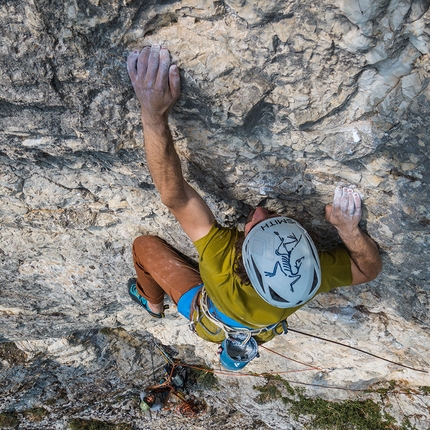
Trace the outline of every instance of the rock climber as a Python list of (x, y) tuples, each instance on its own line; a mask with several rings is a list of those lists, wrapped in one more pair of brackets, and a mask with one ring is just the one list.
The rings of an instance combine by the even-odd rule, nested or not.
[[(181, 365), (175, 364), (176, 365), (168, 364), (163, 368), (167, 376), (167, 379), (162, 381), (158, 385), (146, 387), (140, 394), (140, 407), (142, 411), (148, 411), (148, 410), (156, 412), (164, 408), (172, 393), (176, 393), (185, 388), (188, 376), (187, 369)], [(183, 395), (179, 397), (184, 397)]]
[(150, 387), (143, 391), (140, 396), (141, 400), (140, 407), (142, 411), (148, 411), (148, 410), (152, 411), (157, 412), (164, 408), (166, 404), (172, 390), (170, 387), (164, 387), (151, 389)]
[(137, 278), (129, 281), (128, 287), (131, 298), (142, 306), (154, 318), (164, 318), (164, 298), (166, 293), (178, 307), (179, 312), (189, 319), (193, 329), (200, 337), (220, 344), (235, 334), (245, 334), (247, 341), (252, 337), (259, 345), (286, 331), (286, 319), (317, 294), (329, 291), (338, 287), (362, 284), (375, 279), (382, 269), (382, 263), (376, 243), (358, 227), (361, 216), (361, 199), (359, 194), (350, 188), (336, 187), (332, 204), (326, 206), (325, 217), (336, 229), (346, 248), (338, 248), (328, 252), (317, 252), (314, 244), (307, 232), (300, 224), (290, 218), (274, 213), (263, 207), (257, 207), (251, 213), (245, 225), (245, 231), (220, 226), (204, 200), (184, 179), (179, 159), (168, 124), (169, 111), (180, 96), (180, 77), (178, 67), (171, 63), (169, 51), (156, 44), (130, 54), (127, 61), (128, 72), (141, 108), (146, 158), (152, 178), (164, 204), (172, 213), (195, 246), (199, 255), (199, 266), (198, 270), (162, 239), (151, 235), (138, 237), (133, 243), (133, 255)]

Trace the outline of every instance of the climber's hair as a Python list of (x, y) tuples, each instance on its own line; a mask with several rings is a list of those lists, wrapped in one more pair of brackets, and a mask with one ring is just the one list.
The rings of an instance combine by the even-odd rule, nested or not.
[(239, 232), (238, 236), (235, 243), (235, 259), (233, 268), (235, 273), (244, 284), (250, 283), (250, 281), (245, 268), (242, 257), (242, 247), (244, 242), (245, 236), (244, 232)]

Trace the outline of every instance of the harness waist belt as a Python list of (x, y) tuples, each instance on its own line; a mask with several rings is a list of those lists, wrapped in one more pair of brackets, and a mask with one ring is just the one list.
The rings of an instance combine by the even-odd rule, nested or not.
[(231, 318), (226, 315), (217, 309), (210, 298), (208, 296), (208, 309), (212, 316), (216, 319), (224, 324), (233, 328), (244, 328), (248, 330), (253, 330), (249, 327), (245, 326)]
[(203, 287), (203, 283), (192, 288), (187, 292), (181, 296), (178, 302), (177, 307), (178, 311), (185, 317), (190, 321), (192, 317), (191, 313), (195, 299)]
[(251, 328), (240, 323), (229, 317), (217, 309), (213, 302), (207, 295), (204, 289), (204, 284), (199, 285), (194, 287), (187, 292), (179, 299), (177, 307), (179, 312), (188, 319), (192, 321), (192, 313), (194, 310), (196, 300), (198, 298), (203, 312), (208, 317), (225, 331), (240, 332), (245, 332), (249, 334), (257, 334), (275, 328), (279, 323), (272, 324), (272, 325), (259, 328)]

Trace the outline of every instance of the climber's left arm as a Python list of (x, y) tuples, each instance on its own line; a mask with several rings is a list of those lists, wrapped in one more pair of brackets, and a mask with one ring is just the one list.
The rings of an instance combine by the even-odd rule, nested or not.
[(361, 230), (358, 224), (361, 218), (361, 199), (359, 194), (348, 188), (337, 187), (335, 191), (334, 199), (332, 204), (326, 206), (326, 220), (332, 224), (337, 230), (343, 242), (348, 249), (351, 259), (351, 268), (353, 281), (351, 285), (356, 285), (368, 282), (375, 279), (382, 270), (382, 260), (376, 243), (366, 234)]

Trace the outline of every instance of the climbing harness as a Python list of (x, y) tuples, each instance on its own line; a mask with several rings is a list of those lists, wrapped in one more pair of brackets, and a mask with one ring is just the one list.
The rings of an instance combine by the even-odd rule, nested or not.
[(223, 322), (219, 319), (215, 317), (211, 311), (212, 305), (204, 287), (201, 289), (200, 308), (205, 317), (222, 330), (227, 338), (231, 335), (239, 334), (246, 334), (246, 337), (243, 342), (246, 343), (253, 335), (257, 335), (265, 331), (272, 329), (276, 324), (272, 326), (253, 329), (243, 326), (238, 327), (234, 327)]
[(203, 316), (207, 318), (214, 326), (218, 328), (220, 334), (223, 333), (221, 346), (219, 350), (221, 363), (227, 370), (239, 370), (246, 366), (250, 361), (259, 356), (258, 351), (258, 345), (256, 339), (253, 337), (272, 330), (276, 335), (281, 333), (275, 329), (281, 325), (283, 334), (287, 332), (287, 328), (286, 321), (268, 326), (254, 329), (244, 326), (221, 313), (215, 307), (208, 296), (203, 285), (200, 294), (199, 309), (202, 315), (198, 315), (197, 320), (190, 323), (190, 327), (195, 331), (195, 324), (199, 322), (201, 327), (206, 328), (202, 321)]
[[(247, 342), (252, 336), (256, 336), (260, 334), (274, 329), (278, 326), (281, 325), (283, 329), (282, 333), (287, 333), (288, 331), (286, 321), (284, 321), (272, 325), (254, 329), (244, 326), (225, 316), (224, 319), (228, 318), (230, 323), (223, 322), (219, 317), (220, 311), (217, 312), (218, 318), (213, 313), (214, 306), (207, 294), (204, 286), (201, 291), (200, 306), (202, 313), (207, 319), (223, 331), (226, 338), (239, 333), (246, 333), (246, 338), (243, 342)], [(280, 334), (278, 331), (276, 334)], [(230, 325), (235, 324), (236, 326)]]

